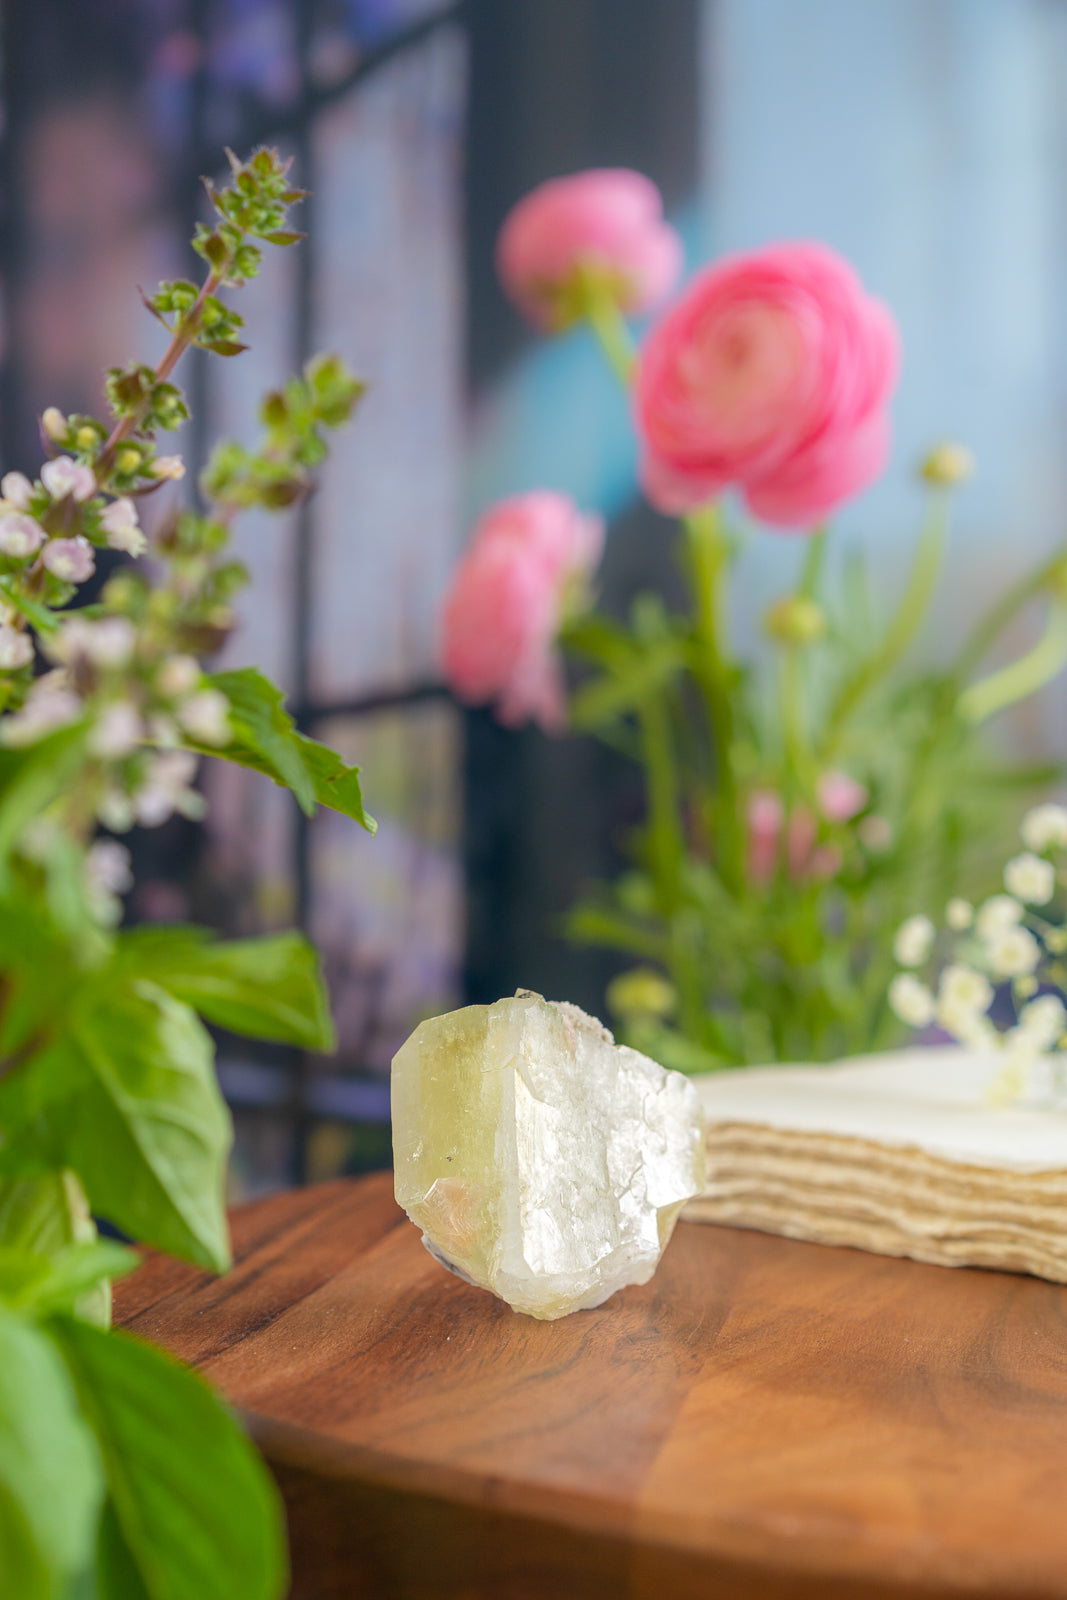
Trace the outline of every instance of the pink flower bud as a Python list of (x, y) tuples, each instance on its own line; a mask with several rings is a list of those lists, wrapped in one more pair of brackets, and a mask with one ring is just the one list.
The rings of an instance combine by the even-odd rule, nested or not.
[(41, 481), (54, 501), (58, 501), (69, 495), (77, 502), (89, 500), (96, 491), (96, 482), (92, 469), (66, 456), (60, 456), (53, 460), (45, 463), (41, 470)]
[(26, 633), (0, 624), (0, 671), (15, 671), (27, 666), (33, 660), (34, 650), (32, 640)]
[(643, 444), (643, 479), (648, 496), (659, 509), (674, 514), (708, 502), (732, 484), (740, 487), (754, 516), (787, 530), (812, 525), (873, 481), (884, 467), (890, 441), (887, 407), (899, 366), (896, 326), (882, 302), (868, 295), (849, 264), (822, 244), (779, 244), (722, 260), (701, 272), (646, 341), (640, 355), (636, 379), (637, 421)]
[(23, 511), (28, 508), (33, 494), (33, 485), (25, 475), (15, 470), (3, 475), (0, 481), (0, 494), (8, 504), (18, 510)]
[(87, 580), (95, 571), (95, 559), (92, 545), (83, 536), (79, 535), (72, 538), (51, 540), (45, 547), (42, 556), (45, 567), (63, 582), (81, 583)]
[(0, 551), (13, 558), (22, 559), (34, 554), (40, 547), (44, 540), (44, 532), (38, 523), (32, 518), (21, 513), (14, 512), (0, 516)]
[(868, 789), (844, 773), (835, 771), (823, 774), (817, 785), (817, 797), (820, 810), (826, 819), (833, 822), (848, 822), (863, 810), (869, 799)]
[(541, 326), (558, 328), (575, 319), (574, 287), (580, 270), (589, 270), (610, 288), (623, 312), (641, 312), (666, 297), (678, 280), (682, 266), (682, 246), (676, 231), (663, 221), (660, 191), (646, 176), (626, 169), (598, 169), (542, 183), (515, 206), (502, 227), (497, 246), (497, 270), (508, 294), (529, 317)]
[(565, 723), (563, 680), (556, 642), (570, 590), (585, 581), (599, 558), (604, 533), (601, 519), (583, 515), (567, 497), (543, 490), (501, 502), (481, 520), (453, 579), (444, 607), (442, 665), (447, 680), (459, 698), (474, 705), (495, 700), (498, 720), (513, 726), (532, 718), (548, 731), (558, 731)]
[(751, 882), (760, 885), (768, 884), (775, 875), (778, 864), (779, 848), (784, 819), (784, 808), (780, 796), (773, 790), (753, 791), (749, 798), (747, 811), (748, 833), (748, 875)]

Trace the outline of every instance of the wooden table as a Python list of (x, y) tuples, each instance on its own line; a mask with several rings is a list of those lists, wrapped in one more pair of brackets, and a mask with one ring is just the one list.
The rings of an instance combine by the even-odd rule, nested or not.
[(392, 1198), (388, 1174), (279, 1195), (234, 1212), (235, 1270), (222, 1281), (157, 1257), (116, 1290), (118, 1320), (196, 1364), (244, 1411), (289, 1504), (296, 1600), (726, 1600), (885, 1600), (891, 1596), (1067, 1597), (1067, 1289), (1017, 1276), (930, 1267), (725, 1228), (681, 1223), (652, 1284), (553, 1324), (536, 1323), (450, 1275), (432, 1260)]

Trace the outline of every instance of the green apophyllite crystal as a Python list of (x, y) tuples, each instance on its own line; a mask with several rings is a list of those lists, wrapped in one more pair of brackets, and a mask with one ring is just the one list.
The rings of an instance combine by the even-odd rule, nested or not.
[(522, 992), (514, 998), (464, 1009), (421, 1023), (393, 1060), (392, 1101), (396, 1196), (439, 1261), (460, 1275), (500, 1296), (516, 1309), (546, 1320), (600, 1304), (619, 1288), (649, 1281), (686, 1200), (702, 1192), (706, 1169), (699, 1099), (690, 1081), (629, 1048), (616, 1046), (609, 1031), (575, 1007)]

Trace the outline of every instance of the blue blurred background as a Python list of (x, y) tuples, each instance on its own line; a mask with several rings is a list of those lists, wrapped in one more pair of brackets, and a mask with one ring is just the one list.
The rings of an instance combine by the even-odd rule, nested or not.
[[(627, 411), (586, 334), (538, 343), (503, 300), (492, 274), (492, 240), (507, 208), (538, 180), (591, 165), (635, 165), (659, 182), (694, 266), (721, 251), (789, 237), (821, 237), (848, 256), (899, 318), (905, 355), (891, 471), (839, 519), (836, 556), (862, 542), (885, 593), (899, 583), (917, 528), (916, 460), (932, 442), (953, 436), (976, 451), (979, 473), (963, 498), (927, 651), (944, 652), (1009, 580), (1062, 539), (1067, 507), (1067, 0), (236, 0), (8, 0), (3, 23), (1, 467), (37, 468), (36, 414), (46, 405), (95, 410), (106, 366), (159, 352), (134, 286), (192, 271), (186, 242), (200, 207), (198, 176), (218, 169), (223, 144), (278, 143), (312, 193), (301, 250), (282, 253), (242, 299), (251, 353), (186, 371), (196, 415), (180, 445), (194, 466), (216, 434), (253, 435), (256, 397), (319, 347), (337, 348), (372, 385), (309, 507), (280, 519), (247, 518), (238, 541), (255, 579), (227, 664), (255, 660), (284, 683), (301, 723), (365, 765), (368, 803), (382, 824), (374, 842), (331, 814), (307, 827), (283, 793), (231, 767), (204, 774), (212, 806), (204, 829), (177, 822), (139, 840), (133, 918), (203, 917), (234, 933), (302, 921), (322, 945), (342, 1035), (332, 1061), (222, 1046), (221, 1075), (238, 1121), (237, 1194), (387, 1162), (387, 1063), (419, 1017), (528, 986), (601, 1010), (610, 960), (563, 943), (558, 919), (586, 880), (610, 871), (642, 801), (634, 772), (588, 742), (502, 732), (484, 713), (460, 714), (435, 672), (436, 608), (470, 519), (497, 496), (538, 485), (563, 489), (611, 518), (604, 600), (620, 608), (641, 585), (675, 583), (668, 525), (639, 504)], [(736, 635), (754, 654), (761, 611), (792, 582), (800, 552), (789, 539), (761, 533), (745, 548), (736, 588)], [(1056, 686), (1005, 722), (997, 736), (1018, 755), (1064, 758), (1064, 691)], [(1031, 637), (1025, 616), (1007, 650)]]

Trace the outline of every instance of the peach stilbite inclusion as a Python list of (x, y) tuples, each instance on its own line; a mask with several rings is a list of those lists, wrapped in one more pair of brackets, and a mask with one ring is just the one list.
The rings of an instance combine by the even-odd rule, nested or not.
[(444, 1266), (527, 1314), (547, 1321), (600, 1304), (623, 1286), (646, 1283), (654, 1273), (684, 1203), (704, 1190), (704, 1139), (699, 1101), (691, 1081), (627, 1047), (617, 1046), (608, 1030), (574, 1006), (524, 991), (488, 1006), (472, 1006), (421, 1023), (393, 1061), (392, 1100), (396, 1198), (423, 1233), (423, 1244)]

